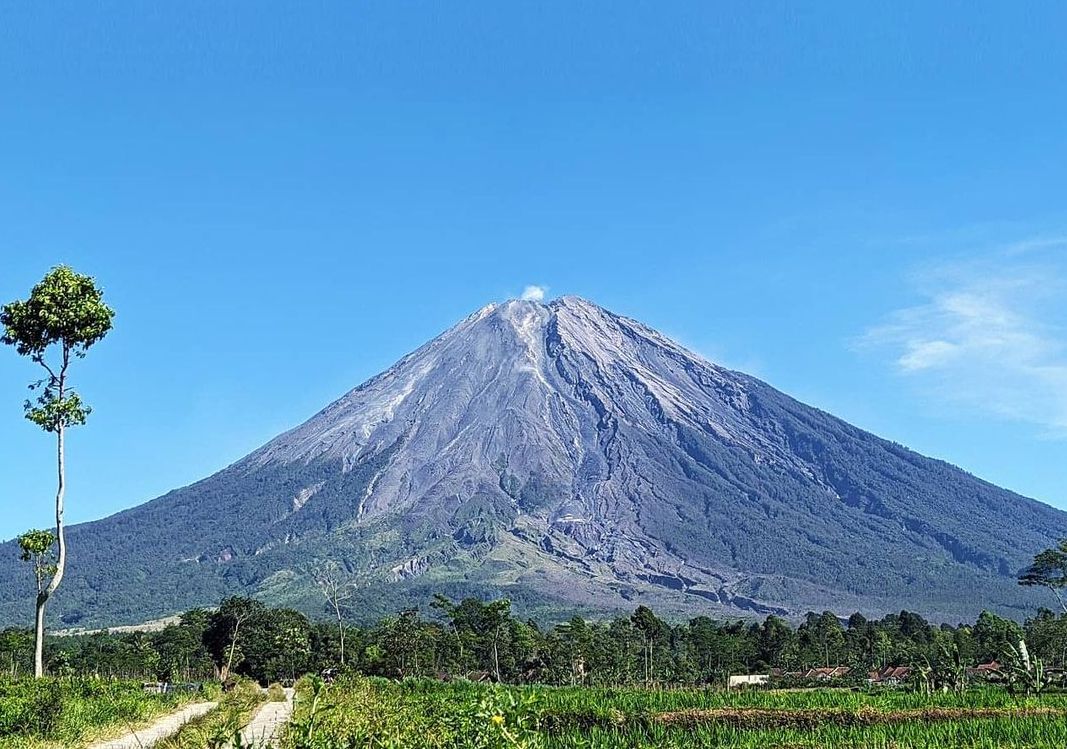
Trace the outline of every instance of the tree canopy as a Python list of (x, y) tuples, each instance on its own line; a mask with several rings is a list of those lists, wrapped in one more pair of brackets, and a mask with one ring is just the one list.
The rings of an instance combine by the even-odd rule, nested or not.
[[(705, 615), (674, 623), (644, 606), (632, 615), (594, 622), (576, 616), (548, 627), (516, 616), (505, 601), (453, 600), (441, 596), (428, 609), (409, 608), (369, 626), (351, 626), (347, 669), (390, 678), (421, 677), (488, 679), (512, 683), (540, 683), (565, 685), (722, 684), (728, 675), (742, 673), (802, 673), (810, 668), (844, 666), (850, 670), (846, 680), (861, 681), (872, 671), (892, 666), (933, 667), (957, 673), (979, 664), (1007, 660), (1021, 640), (1053, 670), (1067, 667), (1067, 617), (1044, 610), (1023, 624), (986, 612), (971, 623), (935, 625), (906, 610), (872, 620), (858, 614), (844, 619), (827, 612), (809, 614), (796, 625), (774, 615), (759, 621), (716, 620)], [(316, 622), (291, 609), (270, 607), (252, 599), (237, 597), (224, 600), (217, 611), (191, 610), (162, 631), (49, 638), (46, 655), (51, 673), (81, 673), (149, 679), (191, 680), (240, 675), (268, 683), (340, 666), (339, 633), (332, 618)], [(0, 668), (24, 674), (32, 662), (32, 638), (22, 630), (0, 631)]]
[[(26, 417), (47, 431), (54, 432), (63, 427), (84, 424), (91, 410), (65, 381), (71, 356), (84, 357), (89, 348), (103, 338), (111, 328), (115, 312), (103, 301), (103, 294), (91, 277), (77, 273), (69, 266), (54, 267), (32, 290), (28, 298), (5, 304), (0, 311), (0, 322), (4, 329), (0, 342), (13, 346), (20, 355), (29, 357), (44, 369), (47, 376), (31, 385), (31, 389), (42, 390), (35, 403), (27, 400), (25, 407)], [(58, 348), (58, 360), (48, 358), (52, 347)]]
[(1067, 539), (1062, 539), (1056, 547), (1045, 550), (1036, 555), (1033, 562), (1019, 577), (1019, 584), (1026, 586), (1044, 586), (1050, 589), (1056, 597), (1066, 615), (1067, 613), (1067, 604), (1060, 593), (1061, 589), (1067, 587)]

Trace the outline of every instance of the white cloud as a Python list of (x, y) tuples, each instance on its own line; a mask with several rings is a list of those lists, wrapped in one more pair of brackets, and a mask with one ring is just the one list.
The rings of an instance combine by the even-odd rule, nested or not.
[(527, 285), (524, 289), (521, 295), (521, 300), (532, 301), (542, 301), (546, 295), (547, 287), (536, 285)]
[(942, 340), (930, 340), (909, 340), (905, 342), (907, 350), (898, 360), (898, 365), (907, 372), (917, 371), (945, 364), (950, 361), (960, 352), (961, 348), (958, 344)]
[(868, 330), (862, 342), (891, 351), (898, 371), (914, 380), (943, 402), (1041, 426), (1052, 436), (1067, 437), (1067, 307), (1063, 302), (1064, 272), (1054, 264), (1019, 261), (1020, 248), (1051, 246), (1057, 242), (1020, 243), (986, 260), (960, 265), (928, 269), (923, 279), (925, 301), (896, 311), (883, 324)]
[(1019, 255), (1053, 249), (1059, 249), (1067, 247), (1067, 236), (1042, 236), (1021, 241), (1011, 244), (1005, 249), (1005, 253), (1009, 255)]

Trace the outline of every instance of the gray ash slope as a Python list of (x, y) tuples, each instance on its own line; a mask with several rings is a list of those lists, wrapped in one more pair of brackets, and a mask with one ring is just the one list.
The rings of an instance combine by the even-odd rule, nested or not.
[[(669, 612), (734, 616), (830, 609), (873, 613), (909, 608), (943, 620), (972, 615), (984, 607), (1019, 616), (1041, 599), (1016, 585), (1014, 576), (1036, 552), (1067, 533), (1067, 514), (987, 483), (943, 462), (929, 459), (790, 398), (757, 379), (709, 363), (647, 327), (573, 296), (546, 303), (519, 301), (487, 306), (320, 412), (214, 476), (117, 515), (71, 529), (71, 569), (53, 609), (66, 625), (135, 621), (217, 601), (222, 595), (243, 592), (317, 611), (319, 606), (304, 574), (312, 561), (334, 557), (360, 578), (368, 615), (439, 592), (512, 596), (529, 611), (608, 612), (647, 603)], [(23, 618), (26, 586), (5, 545), (0, 573), (0, 618)]]

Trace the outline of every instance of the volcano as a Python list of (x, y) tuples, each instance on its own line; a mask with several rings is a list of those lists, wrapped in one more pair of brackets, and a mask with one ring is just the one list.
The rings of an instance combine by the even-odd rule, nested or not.
[[(308, 576), (310, 565), (333, 559), (358, 582), (360, 615), (368, 618), (428, 599), (432, 592), (509, 597), (532, 615), (598, 614), (631, 609), (640, 602), (677, 615), (702, 613), (718, 616), (798, 615), (810, 610), (877, 614), (906, 608), (943, 621), (972, 616), (985, 608), (1021, 617), (1041, 599), (1016, 585), (1015, 575), (1039, 551), (1067, 534), (1067, 514), (988, 483), (944, 462), (929, 459), (793, 399), (755, 378), (711, 363), (640, 323), (579, 298), (563, 297), (548, 303), (517, 301), (488, 305), (299, 425), (209, 478), (108, 518), (69, 529), (70, 569), (50, 613), (69, 627), (143, 621), (242, 593), (316, 612), (322, 607)], [(29, 584), (9, 543), (0, 554), (0, 620), (23, 621)]]

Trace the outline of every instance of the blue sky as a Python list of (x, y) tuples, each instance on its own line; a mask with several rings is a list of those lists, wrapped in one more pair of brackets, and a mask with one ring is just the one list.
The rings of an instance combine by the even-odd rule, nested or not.
[[(70, 519), (96, 518), (202, 478), (286, 429), (486, 302), (516, 295), (529, 283), (580, 295), (651, 324), (713, 360), (754, 373), (792, 395), (930, 455), (945, 458), (989, 480), (1067, 509), (1067, 135), (1065, 10), (1057, 3), (610, 3), (204, 2), (172, 4), (89, 3), (5, 4), (0, 32), (0, 301), (22, 296), (51, 265), (64, 261), (97, 277), (118, 314), (113, 334), (77, 364), (76, 380), (96, 412), (70, 439)], [(0, 537), (50, 523), (52, 444), (20, 414), (32, 365), (0, 350)]]

